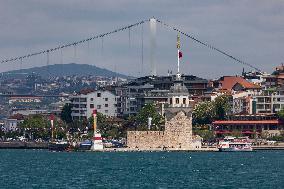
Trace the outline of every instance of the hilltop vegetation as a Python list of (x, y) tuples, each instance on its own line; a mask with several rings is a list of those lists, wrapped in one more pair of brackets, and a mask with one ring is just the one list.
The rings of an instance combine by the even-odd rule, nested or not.
[(118, 77), (127, 78), (128, 76), (110, 71), (111, 70), (104, 69), (93, 65), (83, 64), (69, 63), (71, 64), (58, 64), (39, 67), (36, 67), (27, 69), (5, 72), (2, 74), (14, 76), (24, 74), (22, 73), (28, 74), (26, 75), (35, 73), (45, 78), (52, 76), (73, 76), (71, 75), (84, 76), (91, 75), (109, 77)]

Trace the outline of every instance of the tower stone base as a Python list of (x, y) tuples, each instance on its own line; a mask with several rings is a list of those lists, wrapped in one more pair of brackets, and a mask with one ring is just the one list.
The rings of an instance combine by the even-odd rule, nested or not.
[(191, 150), (194, 148), (192, 142), (192, 120), (191, 111), (185, 111), (181, 109), (177, 111), (170, 111), (165, 115), (169, 120), (166, 119), (165, 127), (165, 131), (127, 131), (127, 145), (129, 148), (143, 150)]

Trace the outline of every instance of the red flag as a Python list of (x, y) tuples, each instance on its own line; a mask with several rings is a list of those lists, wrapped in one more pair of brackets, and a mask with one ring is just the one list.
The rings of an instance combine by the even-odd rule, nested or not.
[(181, 57), (182, 59), (182, 52), (180, 50), (178, 55), (180, 59)]

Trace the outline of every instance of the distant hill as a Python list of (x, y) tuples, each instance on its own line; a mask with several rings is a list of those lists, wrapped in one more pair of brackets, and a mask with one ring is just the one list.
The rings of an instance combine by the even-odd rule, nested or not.
[(92, 65), (82, 64), (71, 63), (69, 64), (58, 64), (39, 67), (36, 67), (27, 69), (4, 72), (4, 74), (13, 75), (21, 74), (26, 73), (28, 74), (35, 73), (43, 77), (44, 78), (46, 78), (50, 76), (68, 76), (75, 75), (82, 76), (93, 75), (97, 76), (116, 77), (129, 78), (128, 76), (121, 74), (113, 72), (109, 70), (97, 67)]

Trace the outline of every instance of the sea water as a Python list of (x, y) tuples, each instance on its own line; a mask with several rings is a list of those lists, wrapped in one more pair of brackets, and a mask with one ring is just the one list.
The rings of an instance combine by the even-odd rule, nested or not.
[(284, 151), (268, 151), (225, 153), (220, 152), (114, 152), (52, 152), (45, 150), (0, 150), (0, 188), (22, 188), (39, 188), (43, 189), (56, 188), (161, 188), (257, 188), (284, 188)]

